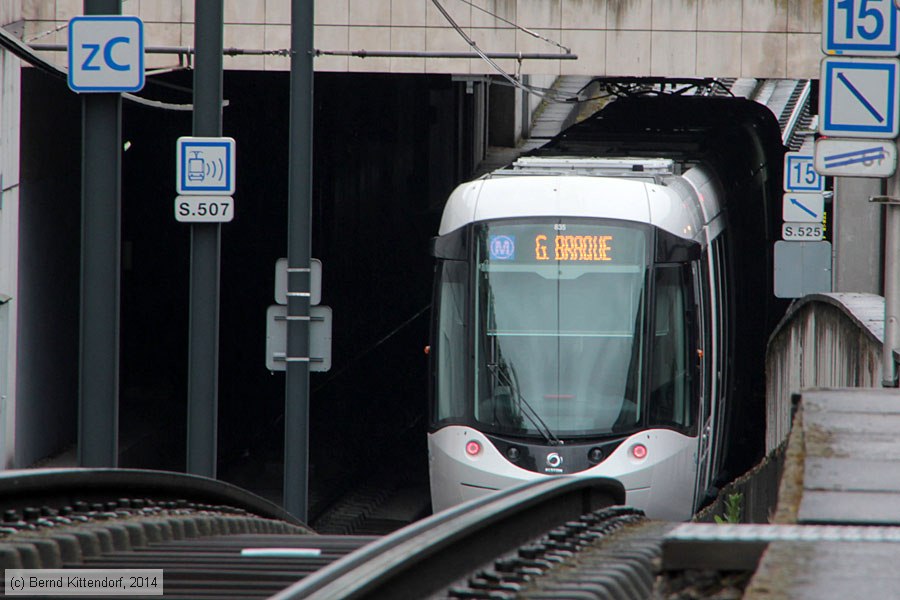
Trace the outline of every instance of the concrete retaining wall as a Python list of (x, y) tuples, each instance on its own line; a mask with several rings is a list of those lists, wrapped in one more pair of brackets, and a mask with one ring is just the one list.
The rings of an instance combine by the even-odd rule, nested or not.
[[(822, 0), (525, 0), (440, 1), (455, 23), (485, 52), (557, 54), (565, 47), (578, 56), (578, 60), (498, 60), (506, 72), (539, 75), (607, 75), (687, 77), (700, 76), (781, 78), (817, 78), (819, 71), (822, 18)], [(471, 52), (470, 46), (430, 0), (328, 0), (315, 3), (315, 47), (324, 51), (390, 51)], [(290, 46), (290, 3), (286, 0), (224, 0), (224, 46), (258, 50), (283, 50)], [(494, 69), (481, 59), (366, 57), (323, 55), (315, 59), (317, 71), (351, 72), (489, 74)], [(147, 46), (193, 46), (194, 0), (135, 0), (123, 3), (123, 13), (139, 15), (146, 23)], [(66, 21), (81, 12), (82, 0), (23, 0), (23, 16), (27, 21), (26, 40), (52, 44), (66, 44)], [(289, 70), (289, 60), (285, 54), (226, 56), (224, 68), (244, 70)], [(154, 54), (146, 59), (149, 68), (180, 67), (178, 56)], [(66, 59), (65, 52), (52, 52), (46, 57), (62, 66)]]
[(884, 310), (882, 297), (871, 294), (836, 293), (810, 295), (795, 302), (773, 334), (768, 345), (766, 361), (767, 392), (766, 451), (770, 452), (787, 438), (790, 430), (791, 408), (791, 396), (804, 389), (844, 387), (876, 387), (881, 385), (881, 360)]

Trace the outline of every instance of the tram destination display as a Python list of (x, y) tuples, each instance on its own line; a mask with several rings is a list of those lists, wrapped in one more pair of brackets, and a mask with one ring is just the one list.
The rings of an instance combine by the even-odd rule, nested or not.
[(584, 263), (607, 264), (643, 262), (643, 232), (622, 227), (563, 223), (538, 224), (492, 225), (486, 239), (487, 257), (491, 262), (538, 264), (555, 261), (563, 263)]

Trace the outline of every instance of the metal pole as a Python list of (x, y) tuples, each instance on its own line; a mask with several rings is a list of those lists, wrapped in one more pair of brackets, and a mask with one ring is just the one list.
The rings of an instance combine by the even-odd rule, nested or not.
[(884, 285), (884, 295), (885, 303), (882, 363), (882, 387), (897, 387), (897, 373), (893, 350), (900, 345), (900, 288), (900, 278), (896, 272), (900, 265), (897, 260), (900, 255), (900, 208), (900, 176), (894, 175), (888, 181), (888, 192), (885, 207)]
[(290, 114), (288, 226), (288, 302), (284, 466), (284, 509), (302, 521), (307, 520), (309, 424), (309, 312), (311, 227), (313, 104), (313, 0), (291, 0), (291, 47)]
[[(215, 478), (216, 474), (217, 444), (217, 407), (220, 250), (220, 236), (221, 226), (217, 223), (193, 223), (191, 227), (191, 253), (190, 276), (188, 401), (187, 432), (187, 473)], [(195, 46), (193, 136), (221, 137), (223, 84), (222, 63), (223, 35), (223, 0), (195, 0)]]
[[(80, 297), (78, 464), (84, 467), (116, 467), (118, 458), (119, 318), (121, 185), (121, 96), (117, 93), (91, 93), (82, 95), (83, 134), (82, 163), (81, 282)], [(121, 14), (120, 0), (84, 0), (85, 15)]]

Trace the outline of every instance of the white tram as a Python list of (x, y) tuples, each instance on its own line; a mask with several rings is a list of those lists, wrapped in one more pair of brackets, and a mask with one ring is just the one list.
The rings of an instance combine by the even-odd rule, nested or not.
[(529, 479), (574, 473), (615, 478), (625, 484), (628, 504), (644, 510), (652, 518), (679, 520), (690, 518), (714, 479), (721, 459), (728, 370), (723, 365), (728, 333), (725, 255), (719, 240), (725, 228), (723, 188), (710, 167), (664, 158), (529, 157), (455, 189), (447, 202), (432, 252), (437, 260), (431, 347), (432, 381), (428, 443), (431, 494), (434, 511)]

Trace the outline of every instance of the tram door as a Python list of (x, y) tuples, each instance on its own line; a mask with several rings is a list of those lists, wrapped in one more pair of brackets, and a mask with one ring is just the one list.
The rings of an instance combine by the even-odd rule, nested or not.
[(699, 402), (698, 421), (699, 426), (696, 487), (695, 492), (695, 508), (702, 502), (709, 486), (715, 421), (714, 407), (710, 376), (710, 368), (712, 353), (710, 299), (706, 292), (709, 288), (708, 274), (705, 268), (706, 260), (694, 261), (691, 269), (695, 319), (695, 336), (696, 346), (694, 354), (695, 366), (694, 372), (695, 388)]

